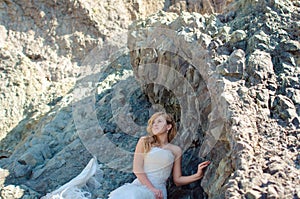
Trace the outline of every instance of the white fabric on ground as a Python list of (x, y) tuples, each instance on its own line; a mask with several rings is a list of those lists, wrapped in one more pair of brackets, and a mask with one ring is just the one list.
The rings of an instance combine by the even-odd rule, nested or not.
[(80, 174), (67, 183), (56, 190), (52, 192), (47, 194), (47, 195), (42, 197), (41, 199), (90, 199), (92, 195), (88, 192), (82, 190), (81, 188), (86, 185), (87, 181), (96, 173), (97, 165), (97, 160), (95, 157), (91, 159), (87, 165)]

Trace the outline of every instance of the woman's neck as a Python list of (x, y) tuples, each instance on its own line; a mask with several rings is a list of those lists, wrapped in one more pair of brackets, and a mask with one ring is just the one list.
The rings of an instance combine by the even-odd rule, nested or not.
[(160, 146), (162, 147), (168, 144), (169, 144), (168, 139), (168, 138), (167, 134), (164, 134), (157, 136), (157, 140)]

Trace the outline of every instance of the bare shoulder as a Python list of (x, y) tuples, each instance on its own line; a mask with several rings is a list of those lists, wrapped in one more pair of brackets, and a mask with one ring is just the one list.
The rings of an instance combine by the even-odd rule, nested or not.
[(136, 152), (140, 152), (144, 151), (144, 145), (146, 136), (142, 136), (144, 137), (140, 137), (136, 145)]
[(139, 141), (145, 141), (143, 140), (147, 138), (147, 136), (141, 136), (139, 139)]
[(138, 141), (138, 142), (142, 143), (146, 142), (144, 141), (149, 137), (147, 136), (141, 136)]
[(172, 153), (176, 156), (181, 156), (182, 152), (182, 149), (178, 146), (173, 144), (169, 144), (168, 147), (168, 149), (172, 151)]

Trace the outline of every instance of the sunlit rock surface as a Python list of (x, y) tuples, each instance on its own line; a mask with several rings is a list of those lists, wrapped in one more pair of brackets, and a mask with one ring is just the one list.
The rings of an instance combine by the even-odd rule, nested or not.
[(0, 89), (1, 118), (0, 125), (0, 192), (2, 198), (38, 198), (56, 189), (77, 175), (94, 155), (98, 158), (99, 166), (95, 177), (86, 185), (94, 198), (106, 198), (109, 191), (135, 178), (131, 172), (133, 151), (138, 137), (144, 134), (148, 117), (156, 110), (164, 110), (172, 113), (177, 121), (179, 132), (175, 142), (183, 148), (183, 174), (193, 174), (199, 161), (208, 160), (212, 162), (201, 181), (182, 187), (175, 187), (171, 178), (167, 184), (170, 198), (300, 198), (299, 175), (300, 162), (299, 149), (300, 100), (299, 69), (300, 58), (299, 29), (299, 1), (254, 1), (249, 0), (231, 1), (125, 1), (45, 1), (33, 2), (24, 0), (19, 1), (1, 1), (0, 6), (1, 23), (0, 52)]

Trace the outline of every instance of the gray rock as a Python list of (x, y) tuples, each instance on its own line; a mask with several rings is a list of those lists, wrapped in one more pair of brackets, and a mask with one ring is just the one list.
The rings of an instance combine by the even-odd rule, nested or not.
[(246, 199), (256, 199), (261, 198), (261, 194), (262, 195), (260, 191), (252, 190), (251, 190), (247, 192), (246, 193), (245, 195)]
[(299, 51), (300, 49), (300, 43), (299, 41), (291, 40), (287, 40), (289, 41), (285, 41), (280, 44), (280, 45), (282, 49), (283, 50), (289, 52)]
[(290, 99), (285, 96), (281, 95), (277, 95), (279, 96), (276, 96), (273, 102), (271, 107), (275, 109), (282, 119), (287, 120), (291, 120), (298, 116), (297, 115), (295, 107), (293, 103)]
[(228, 64), (230, 67), (229, 71), (232, 73), (238, 74), (239, 78), (240, 77), (244, 76), (245, 66), (245, 52), (243, 50), (239, 49), (237, 50), (236, 50), (229, 56), (228, 60)]
[(241, 30), (237, 30), (233, 32), (232, 32), (230, 40), (230, 43), (235, 43), (241, 41), (245, 39), (247, 35), (245, 32), (246, 31)]
[(250, 52), (253, 52), (258, 49), (262, 51), (269, 51), (271, 49), (270, 44), (270, 40), (269, 36), (263, 31), (261, 30), (257, 32), (248, 40), (248, 48)]
[(245, 73), (245, 54), (243, 50), (239, 49), (232, 52), (232, 53), (228, 58), (227, 62), (218, 67), (219, 72), (223, 75), (237, 78), (241, 78), (244, 77)]
[(267, 189), (268, 193), (267, 192), (268, 196), (268, 197), (273, 198), (279, 198), (278, 191), (277, 192), (278, 188), (278, 187), (274, 185), (269, 185)]
[(253, 78), (254, 78), (253, 82), (254, 84), (258, 83), (262, 83), (263, 82), (270, 78), (268, 77), (274, 74), (273, 66), (270, 54), (263, 51), (257, 50), (255, 50), (249, 57), (246, 69), (247, 73)]
[(222, 26), (224, 27), (219, 28), (218, 32), (218, 36), (221, 41), (225, 43), (229, 41), (230, 39), (230, 35), (229, 33), (231, 29), (231, 27), (226, 26)]
[[(251, 198), (268, 197), (272, 198), (297, 197), (299, 180), (299, 158), (297, 152), (299, 141), (298, 131), (300, 118), (299, 95), (299, 42), (295, 39), (299, 33), (299, 27), (297, 7), (299, 3), (294, 1), (205, 1), (200, 4), (195, 1), (113, 1), (105, 0), (101, 2), (85, 1), (57, 3), (42, 1), (25, 1), (4, 1), (0, 6), (1, 23), (0, 54), (0, 103), (2, 108), (0, 112), (0, 149), (1, 153), (0, 166), (5, 169), (0, 176), (1, 198), (38, 198), (65, 183), (81, 171), (92, 155), (97, 154), (102, 165), (101, 171), (87, 183), (94, 197), (105, 198), (111, 190), (133, 179), (130, 155), (133, 151), (138, 137), (145, 134), (144, 128), (150, 113), (156, 110), (165, 110), (173, 114), (179, 126), (177, 144), (183, 148), (183, 174), (193, 174), (198, 162), (207, 159), (212, 161), (201, 182), (178, 188), (168, 180), (168, 189), (172, 197), (199, 198)], [(81, 101), (72, 92), (82, 85), (79, 95), (85, 96)], [(87, 65), (93, 66), (90, 71), (83, 71)], [(83, 115), (82, 120), (78, 122), (78, 115)], [(129, 48), (119, 49), (127, 43)], [(177, 13), (165, 12), (160, 10), (174, 11)], [(130, 30), (127, 35), (128, 26), (132, 23)], [(124, 172), (120, 167), (131, 171)], [(101, 135), (107, 139), (101, 140)]]
[(21, 162), (15, 162), (13, 165), (13, 175), (17, 178), (23, 177), (28, 178), (29, 178), (32, 173), (32, 168), (34, 168), (30, 165), (26, 165), (25, 163)]
[(288, 88), (286, 89), (288, 98), (292, 100), (294, 104), (300, 104), (300, 90), (298, 89), (290, 88)]
[(10, 199), (21, 198), (23, 194), (23, 191), (19, 186), (9, 185), (1, 189), (0, 194), (1, 197), (4, 198)]

